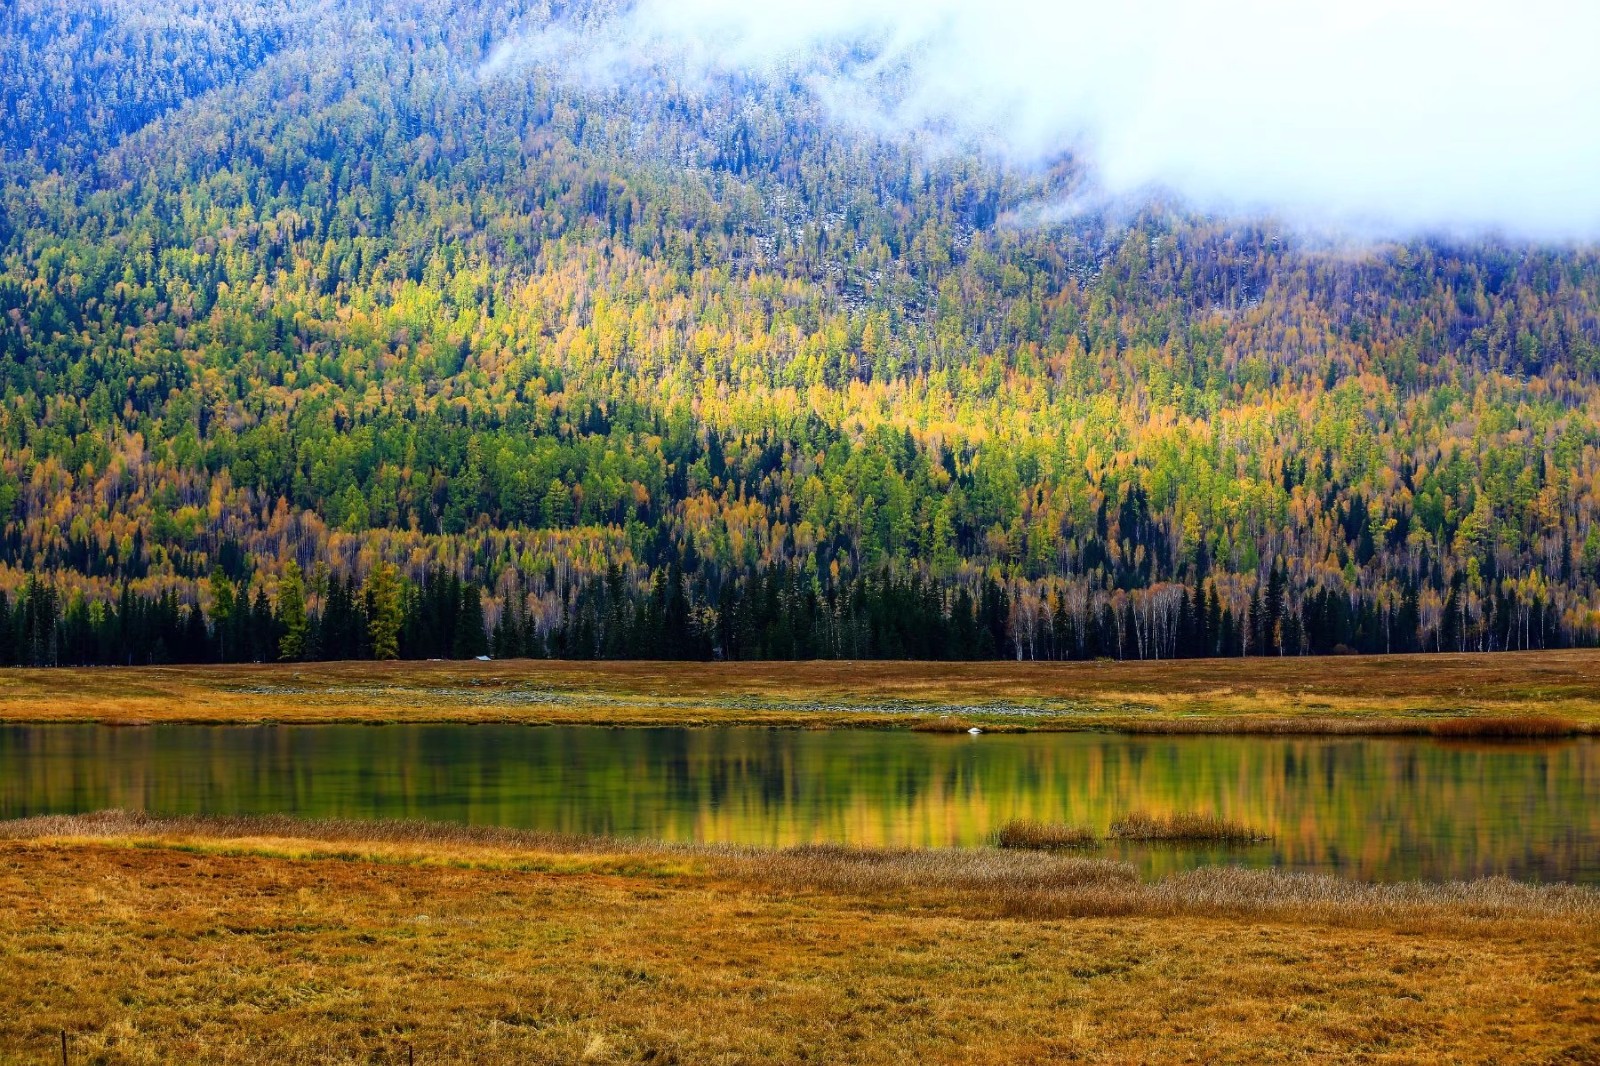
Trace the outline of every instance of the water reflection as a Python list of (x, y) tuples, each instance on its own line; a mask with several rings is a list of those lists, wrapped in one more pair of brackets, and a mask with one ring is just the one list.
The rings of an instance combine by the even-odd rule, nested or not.
[(106, 727), (55, 725), (0, 727), (0, 817), (118, 807), (168, 813), (292, 813), (308, 817), (411, 818), (673, 839), (785, 845), (817, 841), (900, 846), (979, 845), (1005, 820), (1020, 817), (1105, 828), (1129, 810), (1214, 812), (1271, 831), (1271, 843), (1236, 849), (1106, 848), (1152, 874), (1212, 860), (1328, 871), (1369, 879), (1442, 879), (1500, 874), (1534, 880), (1600, 881), (1600, 742), (1585, 739), (1554, 744), (1453, 744), (1406, 738), (1137, 737), (1095, 734), (958, 737), (902, 733), (684, 729), (621, 730), (503, 726)]

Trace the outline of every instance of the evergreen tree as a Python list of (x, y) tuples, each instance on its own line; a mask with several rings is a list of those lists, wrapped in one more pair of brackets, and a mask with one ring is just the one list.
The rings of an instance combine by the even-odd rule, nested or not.
[(300, 568), (293, 559), (285, 565), (278, 589), (277, 620), (281, 633), (278, 643), (279, 658), (288, 661), (303, 659), (307, 653), (308, 621), (305, 602), (305, 592)]
[(380, 660), (397, 659), (400, 653), (399, 640), (403, 617), (402, 591), (396, 568), (391, 564), (380, 560), (369, 573), (365, 588), (368, 618), (368, 627), (373, 657)]
[(219, 567), (212, 571), (209, 582), (212, 603), (210, 617), (218, 658), (228, 662), (233, 649), (235, 602), (235, 587)]
[(453, 658), (462, 659), (473, 658), (488, 653), (488, 643), (478, 585), (468, 582), (459, 587), (459, 604), (451, 652)]

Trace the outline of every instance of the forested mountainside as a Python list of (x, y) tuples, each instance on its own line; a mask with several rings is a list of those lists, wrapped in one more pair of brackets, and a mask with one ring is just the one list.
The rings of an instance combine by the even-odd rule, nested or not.
[(1600, 642), (1600, 251), (1491, 241), (1328, 247), (1270, 224), (1205, 218), (1160, 202), (1136, 212), (1063, 211), (1084, 177), (1072, 158), (1030, 169), (924, 137), (878, 135), (835, 119), (803, 77), (677, 74), (670, 57), (612, 78), (593, 55), (615, 21), (608, 4), (487, 0), (16, 0), (0, 9), (0, 590), (0, 659), (44, 663), (383, 655), (1137, 657), (1540, 647)]

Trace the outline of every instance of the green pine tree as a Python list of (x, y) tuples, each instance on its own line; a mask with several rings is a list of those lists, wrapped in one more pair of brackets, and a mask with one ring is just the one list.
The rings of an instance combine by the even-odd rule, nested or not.
[(401, 588), (396, 568), (388, 562), (379, 562), (368, 575), (365, 592), (369, 615), (368, 624), (374, 659), (390, 660), (399, 658), (399, 636), (403, 619)]
[(278, 620), (282, 633), (279, 642), (280, 658), (286, 661), (300, 660), (306, 655), (308, 624), (305, 602), (305, 592), (301, 569), (295, 561), (291, 560), (285, 566), (284, 574), (279, 583), (278, 606)]
[(211, 601), (210, 615), (219, 658), (223, 661), (228, 661), (228, 655), (231, 649), (228, 640), (236, 609), (235, 586), (219, 568), (212, 571), (209, 581)]

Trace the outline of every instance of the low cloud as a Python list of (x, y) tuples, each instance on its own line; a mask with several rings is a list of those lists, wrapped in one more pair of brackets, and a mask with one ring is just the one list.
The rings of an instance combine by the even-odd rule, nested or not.
[(638, 0), (615, 27), (603, 66), (615, 74), (636, 56), (673, 54), (691, 70), (801, 70), (839, 119), (894, 133), (932, 128), (980, 138), (1016, 163), (1035, 164), (1073, 151), (1087, 166), (1099, 194), (1122, 199), (1164, 189), (1207, 211), (1270, 213), (1302, 224), (1390, 234), (1491, 232), (1551, 241), (1600, 238), (1600, 6), (1581, 0), (1454, 0), (1129, 0), (804, 0)]

